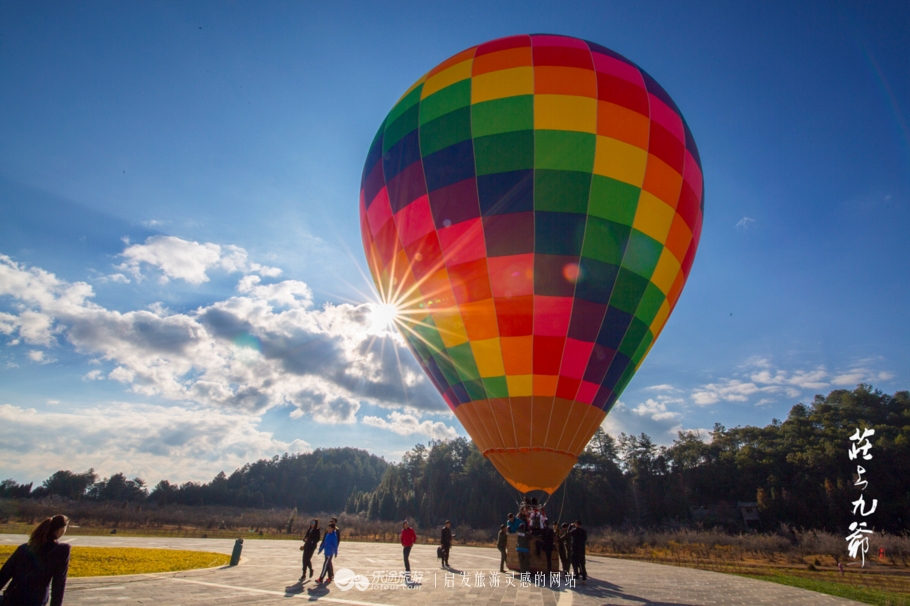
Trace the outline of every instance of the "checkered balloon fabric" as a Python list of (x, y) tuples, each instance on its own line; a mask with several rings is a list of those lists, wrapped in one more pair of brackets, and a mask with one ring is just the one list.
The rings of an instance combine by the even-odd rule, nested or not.
[(703, 185), (699, 154), (685, 120), (667, 92), (633, 62), (602, 46), (575, 38), (550, 35), (521, 35), (487, 42), (451, 57), (420, 78), (391, 109), (372, 143), (363, 171), (360, 200), (362, 237), (369, 267), (382, 299), (398, 308), (397, 325), (418, 361), (483, 453), (516, 489), (553, 491), (558, 487), (655, 342), (679, 298), (693, 262), (702, 227)]

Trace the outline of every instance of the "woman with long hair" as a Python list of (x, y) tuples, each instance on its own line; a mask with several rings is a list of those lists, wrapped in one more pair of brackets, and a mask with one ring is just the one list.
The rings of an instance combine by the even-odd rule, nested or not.
[(49, 592), (51, 597), (50, 606), (62, 606), (70, 558), (70, 545), (57, 542), (66, 532), (69, 521), (68, 516), (56, 515), (41, 522), (32, 532), (28, 542), (20, 546), (0, 569), (0, 590), (9, 583), (3, 599), (3, 606), (43, 606), (48, 603)]
[(314, 571), (312, 564), (312, 558), (319, 542), (320, 538), (320, 534), (319, 523), (317, 519), (312, 519), (304, 537), (304, 545), (299, 548), (303, 553), (302, 561), (303, 567), (303, 573), (300, 578), (300, 581), (305, 581), (307, 577), (307, 570), (309, 570), (309, 577), (313, 577)]

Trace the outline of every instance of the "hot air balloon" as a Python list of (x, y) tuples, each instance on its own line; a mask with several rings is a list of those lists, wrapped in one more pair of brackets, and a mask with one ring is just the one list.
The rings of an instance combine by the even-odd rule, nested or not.
[(370, 148), (362, 174), (360, 212), (363, 243), (371, 274), (383, 302), (397, 309), (396, 324), (425, 372), (481, 451), (509, 483), (521, 491), (556, 491), (653, 345), (678, 300), (692, 266), (702, 227), (703, 187), (699, 155), (693, 137), (677, 106), (657, 82), (628, 59), (602, 46), (568, 36), (521, 35), (494, 40), (458, 53), (429, 71), (409, 88), (386, 116)]

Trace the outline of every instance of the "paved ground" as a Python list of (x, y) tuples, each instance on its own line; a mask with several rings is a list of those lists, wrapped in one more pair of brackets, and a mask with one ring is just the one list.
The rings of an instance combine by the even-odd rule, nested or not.
[[(498, 551), (487, 548), (453, 547), (451, 577), (439, 568), (434, 546), (417, 545), (411, 555), (412, 571), (423, 578), (409, 586), (400, 581), (401, 549), (397, 545), (342, 542), (336, 569), (336, 581), (347, 581), (341, 585), (317, 586), (312, 579), (300, 584), (300, 543), (289, 541), (247, 540), (240, 567), (161, 574), (114, 577), (73, 578), (68, 582), (65, 604), (98, 605), (132, 603), (202, 606), (210, 604), (277, 604), (296, 599), (337, 604), (369, 606), (386, 605), (409, 606), (421, 604), (484, 606), (498, 604), (517, 606), (658, 605), (667, 606), (764, 604), (810, 606), (859, 604), (852, 601), (785, 586), (711, 572), (599, 557), (588, 557), (589, 582), (572, 587), (552, 587), (522, 586), (519, 580), (491, 576), (498, 568)], [(205, 550), (230, 554), (234, 541), (214, 539), (168, 539), (117, 537), (65, 537), (73, 545), (150, 547)], [(0, 544), (20, 544), (26, 540), (25, 535), (0, 535)], [(352, 569), (346, 580), (340, 568)]]

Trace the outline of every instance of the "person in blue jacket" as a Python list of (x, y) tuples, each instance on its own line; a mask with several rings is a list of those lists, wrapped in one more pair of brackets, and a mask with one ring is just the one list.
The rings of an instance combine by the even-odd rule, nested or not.
[(509, 513), (506, 525), (507, 527), (508, 533), (513, 534), (517, 532), (522, 522), (522, 521), (513, 514)]
[(11, 583), (0, 601), (5, 605), (14, 606), (42, 606), (48, 603), (49, 595), (51, 606), (62, 606), (70, 559), (70, 545), (57, 542), (66, 531), (69, 520), (65, 515), (56, 515), (41, 522), (31, 534), (28, 543), (19, 546), (13, 554), (0, 569), (0, 590), (9, 583)]
[(333, 558), (338, 554), (338, 538), (335, 523), (330, 523), (327, 528), (323, 541), (319, 548), (319, 553), (324, 553), (325, 559), (323, 567), (320, 576), (317, 581), (320, 585), (324, 580), (328, 583), (334, 579)]

